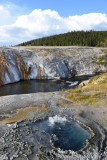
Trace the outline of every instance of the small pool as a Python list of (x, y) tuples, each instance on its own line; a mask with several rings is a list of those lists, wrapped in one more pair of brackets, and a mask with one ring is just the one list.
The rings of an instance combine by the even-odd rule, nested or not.
[(79, 84), (82, 80), (86, 80), (90, 78), (90, 76), (83, 76), (79, 77), (63, 80), (35, 80), (22, 81), (10, 84), (5, 85), (0, 87), (0, 96), (12, 95), (19, 94), (25, 94), (41, 92), (52, 92), (60, 90), (65, 88), (69, 88), (73, 87), (72, 88), (76, 86), (75, 84)]
[(52, 136), (52, 140), (54, 145), (56, 148), (60, 148), (64, 150), (72, 150), (76, 151), (79, 150), (85, 146), (86, 139), (90, 139), (91, 138), (91, 134), (87, 129), (83, 127), (75, 121), (70, 119), (65, 118), (67, 117), (62, 117), (55, 115), (57, 116), (50, 117), (46, 119), (37, 121), (35, 125), (37, 126), (39, 130), (43, 130), (48, 133)]
[(5, 85), (0, 87), (0, 96), (10, 95), (19, 94), (27, 94), (31, 93), (44, 92), (52, 92), (60, 90), (67, 87), (68, 85), (69, 87), (69, 83), (64, 82), (66, 81), (56, 80), (31, 80), (27, 81), (21, 81), (16, 83)]

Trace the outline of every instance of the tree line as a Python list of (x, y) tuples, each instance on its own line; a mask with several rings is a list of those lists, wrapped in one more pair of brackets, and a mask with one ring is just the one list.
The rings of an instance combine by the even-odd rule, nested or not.
[(50, 36), (49, 37), (45, 37), (33, 40), (19, 44), (18, 46), (91, 46), (95, 47), (93, 46), (102, 47), (107, 47), (107, 31), (95, 31), (92, 30), (88, 31), (75, 31), (62, 34)]

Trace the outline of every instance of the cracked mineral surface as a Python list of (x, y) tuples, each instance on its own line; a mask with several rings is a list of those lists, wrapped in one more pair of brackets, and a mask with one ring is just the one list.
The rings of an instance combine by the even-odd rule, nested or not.
[[(71, 100), (67, 98), (68, 93), (66, 88), (62, 90), (53, 92), (43, 92), (27, 94), (0, 96), (0, 160), (107, 160), (107, 106), (102, 105), (94, 107)], [(3, 85), (20, 81), (20, 80), (41, 79), (59, 79), (70, 78), (75, 76), (88, 75), (93, 75), (97, 69), (98, 72), (102, 71), (103, 72), (107, 71), (107, 65), (97, 65), (96, 63), (99, 57), (104, 55), (104, 51), (100, 48), (80, 47), (28, 47), (28, 50), (24, 47), (0, 47), (0, 86)], [(56, 148), (53, 146), (52, 137), (47, 133), (43, 130), (40, 130), (34, 125), (36, 121), (45, 119), (46, 117), (57, 116), (55, 115), (71, 118), (91, 132), (91, 138), (87, 140), (84, 146), (85, 147), (78, 151), (68, 150), (63, 150), (59, 148)], [(103, 88), (104, 95), (102, 96), (106, 97), (106, 88)], [(85, 81), (82, 85), (85, 87), (86, 83)], [(100, 96), (100, 94), (96, 94), (95, 96)], [(73, 85), (70, 83), (71, 87)]]
[[(107, 116), (103, 113), (104, 112), (100, 113), (98, 108), (93, 109), (93, 114), (90, 114), (92, 109), (93, 108), (78, 104), (67, 100), (63, 97), (66, 95), (66, 91), (58, 91), (60, 92), (44, 93), (38, 93), (26, 95), (16, 95), (12, 96), (0, 97), (0, 100), (2, 100), (2, 105), (0, 102), (0, 114), (1, 112), (3, 117), (3, 115), (8, 114), (8, 118), (6, 117), (5, 125), (1, 122), (4, 120), (1, 120), (0, 129), (0, 160), (8, 160), (12, 159), (19, 160), (37, 160), (51, 159), (60, 160), (65, 159), (78, 160), (76, 159), (88, 160), (92, 159), (93, 160), (106, 160), (107, 156), (107, 128), (106, 124), (102, 126), (102, 121), (98, 120), (98, 115), (103, 116)], [(76, 152), (69, 150), (64, 151), (58, 148), (54, 148), (52, 144), (50, 135), (44, 131), (40, 131), (34, 124), (36, 121), (54, 115), (67, 116), (77, 120), (79, 122), (81, 122), (81, 125), (84, 124), (90, 128), (92, 132), (92, 137), (89, 141), (89, 144), (85, 148), (81, 150)], [(18, 114), (17, 110), (20, 108), (27, 111), (24, 113), (31, 116), (23, 117), (19, 117), (18, 122), (14, 122), (14, 118)], [(32, 106), (30, 110), (28, 108), (29, 103)], [(10, 113), (10, 108), (13, 112), (14, 114)], [(103, 106), (101, 110), (104, 110)], [(9, 122), (11, 117), (11, 123)]]

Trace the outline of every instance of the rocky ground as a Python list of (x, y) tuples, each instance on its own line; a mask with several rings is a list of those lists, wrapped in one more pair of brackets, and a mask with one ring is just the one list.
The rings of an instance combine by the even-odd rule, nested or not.
[[(80, 103), (78, 103), (72, 99), (72, 90), (69, 99), (67, 90), (63, 90), (55, 92), (27, 94), (6, 96), (0, 97), (0, 160), (107, 160), (107, 108), (106, 101), (107, 91), (104, 86), (106, 81), (105, 79), (102, 84), (102, 88), (99, 90), (99, 86), (97, 84), (97, 92), (94, 86), (94, 94), (92, 90), (91, 90), (95, 84), (93, 82), (92, 86), (88, 86), (88, 91), (87, 88), (83, 89), (78, 92), (78, 89), (73, 92), (76, 94)], [(79, 47), (31, 47), (11, 47), (7, 48), (1, 47), (0, 50), (0, 85), (2, 85), (19, 81), (22, 79), (50, 79), (69, 78), (75, 75), (93, 75), (96, 71), (98, 72), (103, 71), (101, 72), (107, 71), (107, 65), (103, 65), (97, 64), (99, 56), (100, 57), (106, 53), (106, 49), (99, 48)], [(64, 151), (58, 148), (59, 149), (53, 147), (50, 135), (43, 131), (39, 131), (37, 127), (34, 125), (35, 121), (54, 115), (57, 115), (71, 117), (79, 123), (84, 127), (91, 132), (92, 136), (90, 140), (86, 142), (84, 148), (76, 152), (70, 150)], [(90, 104), (91, 97), (94, 103), (95, 98), (99, 98), (102, 94), (105, 103), (101, 103), (93, 108)], [(86, 94), (91, 94), (88, 97), (89, 103), (82, 104), (84, 97), (86, 103)], [(93, 97), (91, 95), (92, 93)]]
[(1, 71), (0, 78), (0, 85), (16, 82), (21, 80), (22, 79), (26, 80), (27, 79), (55, 79), (66, 78), (70, 78), (76, 75), (76, 76), (85, 75), (91, 75), (96, 73), (97, 72), (102, 72), (107, 70), (107, 67), (104, 65), (100, 65), (96, 64), (98, 60), (98, 58), (104, 55), (105, 55), (105, 53), (106, 49), (97, 48), (85, 47), (11, 47), (5, 48), (7, 47), (1, 47), (0, 50), (0, 73)]
[[(39, 93), (24, 95), (16, 95), (10, 96), (0, 97), (0, 120), (1, 118), (0, 125), (0, 160), (13, 160), (11, 159), (20, 160), (46, 160), (44, 159), (51, 160), (63, 160), (61, 159), (68, 160), (80, 160), (78, 159), (85, 160), (106, 160), (107, 158), (107, 111), (105, 107), (99, 108), (100, 107), (94, 108), (85, 105), (77, 104), (73, 102), (66, 99), (67, 91), (57, 91), (59, 92), (47, 93)], [(61, 151), (63, 150), (53, 148), (51, 142), (51, 138), (48, 134), (43, 131), (39, 131), (36, 126), (32, 128), (31, 125), (32, 124), (39, 119), (42, 119), (48, 116), (52, 116), (53, 115), (68, 116), (73, 118), (91, 128), (87, 128), (92, 132), (92, 137), (89, 141), (87, 147), (80, 151), (75, 152), (73, 151)]]

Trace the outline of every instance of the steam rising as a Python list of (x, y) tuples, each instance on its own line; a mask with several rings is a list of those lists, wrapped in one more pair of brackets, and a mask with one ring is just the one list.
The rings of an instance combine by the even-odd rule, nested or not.
[(63, 123), (67, 121), (66, 117), (62, 117), (55, 115), (57, 116), (51, 117), (49, 117), (49, 125), (52, 126), (56, 123)]

